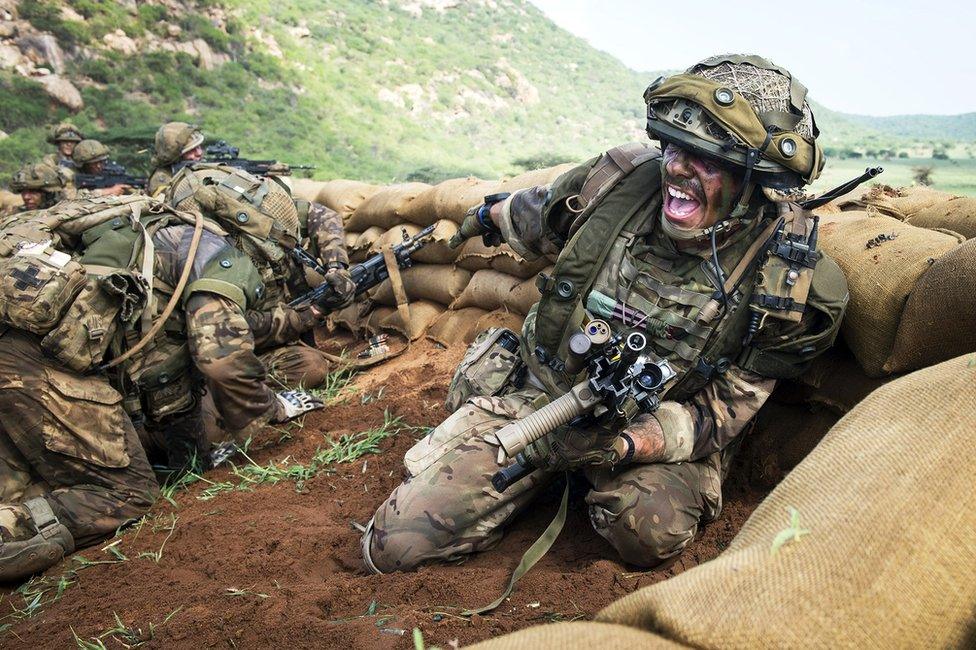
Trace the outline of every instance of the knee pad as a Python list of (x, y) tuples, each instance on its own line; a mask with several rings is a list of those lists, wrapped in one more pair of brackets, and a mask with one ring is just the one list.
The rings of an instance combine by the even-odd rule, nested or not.
[(9, 581), (26, 577), (54, 565), (75, 548), (73, 537), (66, 527), (60, 523), (46, 499), (39, 497), (23, 502), (24, 506), (30, 514), (35, 528), (37, 532), (35, 536), (27, 540), (13, 542), (0, 542), (0, 581)]

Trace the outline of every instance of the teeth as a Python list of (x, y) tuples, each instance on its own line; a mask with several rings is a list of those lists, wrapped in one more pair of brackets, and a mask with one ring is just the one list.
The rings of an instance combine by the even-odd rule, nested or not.
[(670, 196), (681, 199), (686, 200), (696, 200), (691, 196), (678, 190), (672, 186), (668, 186), (668, 192)]

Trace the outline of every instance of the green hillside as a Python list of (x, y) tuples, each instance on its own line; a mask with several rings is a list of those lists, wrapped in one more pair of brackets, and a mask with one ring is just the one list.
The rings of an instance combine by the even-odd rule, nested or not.
[[(166, 0), (120, 3), (91, 0), (23, 0), (18, 4), (23, 30), (53, 34), (65, 57), (61, 76), (76, 85), (85, 104), (75, 115), (51, 100), (37, 81), (0, 65), (0, 129), (10, 135), (0, 141), (0, 181), (25, 161), (49, 149), (43, 142), (46, 125), (69, 116), (88, 133), (115, 145), (117, 157), (134, 167), (146, 169), (150, 137), (160, 122), (177, 118), (200, 124), (210, 135), (229, 140), (248, 155), (316, 165), (315, 177), (354, 177), (380, 182), (408, 179), (434, 180), (466, 173), (491, 177), (562, 161), (584, 159), (615, 143), (643, 137), (643, 88), (656, 73), (638, 73), (558, 27), (525, 0)], [(869, 154), (926, 156), (948, 142), (956, 155), (968, 155), (959, 142), (974, 140), (974, 116), (871, 119), (820, 110), (819, 119), (829, 151), (851, 157)], [(15, 33), (0, 44), (22, 43)], [(203, 41), (203, 56), (191, 44)]]

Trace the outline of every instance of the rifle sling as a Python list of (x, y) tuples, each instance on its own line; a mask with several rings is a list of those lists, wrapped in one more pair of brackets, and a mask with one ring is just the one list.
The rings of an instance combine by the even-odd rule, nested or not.
[(517, 566), (511, 575), (508, 583), (502, 594), (491, 603), (480, 608), (470, 609), (461, 612), (461, 616), (469, 617), (478, 614), (489, 612), (497, 608), (512, 592), (517, 582), (549, 551), (564, 527), (568, 511), (569, 477), (567, 472), (566, 480), (559, 507), (553, 519), (537, 540), (526, 550)]

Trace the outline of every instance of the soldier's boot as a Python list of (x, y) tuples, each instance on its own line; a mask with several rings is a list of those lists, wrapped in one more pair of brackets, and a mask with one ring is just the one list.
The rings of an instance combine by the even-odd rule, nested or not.
[(58, 519), (46, 499), (42, 497), (35, 497), (20, 504), (0, 506), (0, 583), (24, 578), (53, 566), (75, 548), (73, 536)]
[(371, 557), (371, 546), (374, 530), (375, 516), (369, 521), (361, 538), (361, 550), (364, 562), (370, 573), (375, 574), (382, 574), (383, 572), (376, 566)]

